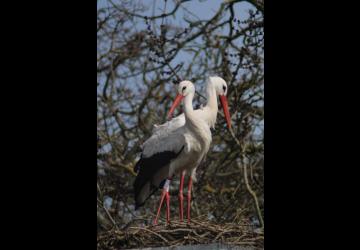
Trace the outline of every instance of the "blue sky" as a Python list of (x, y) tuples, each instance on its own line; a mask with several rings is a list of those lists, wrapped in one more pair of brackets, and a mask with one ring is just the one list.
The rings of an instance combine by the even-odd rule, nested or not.
[[(183, 20), (187, 19), (197, 20), (197, 15), (199, 19), (207, 20), (214, 16), (223, 1), (219, 0), (193, 0), (182, 4), (176, 13), (176, 16), (170, 16), (165, 19), (165, 24), (181, 27), (187, 27), (187, 23)], [(145, 9), (141, 14), (150, 16), (155, 15), (159, 15), (164, 12), (165, 2), (164, 0), (136, 0), (132, 1), (128, 0), (113, 0), (112, 2), (116, 4), (120, 2), (125, 3), (139, 3), (140, 5), (144, 5)], [(252, 5), (246, 2), (240, 2), (235, 4), (234, 5), (234, 11), (236, 19), (244, 20), (248, 18), (248, 13), (249, 9), (253, 9)], [(183, 68), (186, 68), (193, 60), (194, 52), (186, 52), (183, 48), (172, 61), (173, 66), (179, 63), (184, 63)], [(135, 26), (131, 26), (131, 29), (139, 30), (145, 30), (146, 28), (144, 21), (142, 20), (138, 22), (137, 21)], [(105, 0), (98, 0), (98, 8), (107, 7), (112, 6), (111, 3)], [(174, 7), (176, 1), (172, 0), (168, 0), (166, 6), (166, 12), (171, 11)], [(162, 20), (158, 19), (153, 24), (155, 32), (159, 32), (159, 28)], [(229, 28), (226, 24), (222, 30), (215, 30), (220, 34), (227, 34)], [(204, 84), (207, 76), (205, 75), (200, 88), (199, 84), (198, 92), (203, 92)], [(229, 12), (225, 10), (223, 19), (229, 19)], [(194, 41), (199, 44), (204, 44), (200, 37)], [(243, 42), (239, 38), (236, 42), (239, 47), (241, 47)], [(213, 74), (213, 72), (209, 72), (209, 74)]]
[[(176, 13), (176, 16), (169, 17), (165, 19), (166, 24), (170, 24), (182, 27), (187, 27), (184, 19), (198, 20), (192, 13), (196, 15), (200, 19), (207, 20), (214, 16), (223, 1), (219, 0), (192, 0), (194, 1), (184, 2)], [(145, 5), (147, 10), (141, 13), (142, 15), (146, 15), (150, 16), (163, 14), (165, 0), (155, 0), (151, 1), (139, 0), (135, 0), (135, 2)], [(244, 20), (248, 18), (248, 9), (254, 9), (252, 5), (246, 2), (241, 2), (234, 4), (235, 17), (241, 20)], [(192, 61), (192, 55), (188, 53), (184, 52), (180, 52), (173, 61), (175, 66), (176, 63), (184, 62), (185, 63), (184, 67)], [(175, 4), (175, 0), (168, 0), (166, 6), (166, 12), (168, 12), (174, 8)], [(105, 0), (98, 0), (98, 8), (107, 6), (111, 6), (111, 4)], [(132, 27), (135, 29), (142, 30), (146, 29), (144, 22), (138, 22), (136, 27)], [(225, 26), (221, 33), (228, 33), (228, 26)], [(223, 18), (229, 19), (229, 15), (228, 10)], [(162, 21), (159, 19), (156, 26), (159, 27)], [(114, 0), (112, 2), (116, 4), (121, 1)], [(241, 41), (239, 40), (237, 45), (241, 46)], [(122, 2), (131, 2), (128, 0), (122, 0)]]

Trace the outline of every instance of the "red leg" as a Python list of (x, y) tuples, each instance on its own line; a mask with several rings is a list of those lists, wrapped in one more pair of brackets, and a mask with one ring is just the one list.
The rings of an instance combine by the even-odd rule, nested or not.
[(191, 202), (191, 194), (192, 182), (192, 178), (190, 175), (189, 180), (188, 189), (188, 193), (187, 197), (188, 201), (187, 206), (188, 206), (187, 213), (188, 223), (190, 223), (190, 218)]
[(167, 209), (167, 218), (168, 222), (170, 218), (169, 199), (170, 199), (169, 195), (168, 191), (169, 192), (170, 179), (167, 179), (164, 185), (161, 198), (160, 201), (159, 207), (158, 208), (156, 217), (154, 221), (154, 225), (156, 225), (158, 224), (158, 220), (160, 213), (163, 202), (165, 197), (166, 197)]
[(160, 203), (158, 208), (156, 217), (153, 224), (156, 225), (158, 224), (158, 220), (160, 213), (163, 201), (166, 194), (166, 190), (163, 190), (162, 193), (161, 200), (160, 198)]
[(179, 216), (181, 223), (183, 220), (183, 188), (185, 172), (186, 171), (182, 171), (181, 176), (180, 182), (179, 195)]
[(169, 192), (167, 192), (165, 197), (166, 197), (167, 210), (165, 211), (167, 212), (166, 214), (167, 220), (168, 225), (170, 221), (170, 197)]

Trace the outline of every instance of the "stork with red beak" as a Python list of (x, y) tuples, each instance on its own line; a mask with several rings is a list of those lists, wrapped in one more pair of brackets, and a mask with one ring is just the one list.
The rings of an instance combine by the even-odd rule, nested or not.
[(166, 123), (155, 128), (154, 133), (143, 145), (143, 151), (140, 159), (134, 169), (138, 174), (134, 184), (136, 209), (144, 204), (147, 199), (159, 188), (163, 189), (160, 203), (154, 223), (157, 224), (158, 219), (164, 199), (166, 199), (167, 208), (166, 213), (168, 223), (170, 219), (169, 188), (170, 182), (174, 174), (181, 173), (180, 190), (179, 194), (180, 206), (180, 220), (183, 220), (183, 196), (182, 192), (185, 172), (189, 170), (191, 177), (189, 178), (188, 193), (188, 221), (190, 221), (190, 208), (192, 180), (195, 180), (195, 170), (208, 151), (211, 143), (211, 134), (210, 127), (214, 127), (218, 110), (217, 103), (217, 95), (220, 95), (220, 99), (224, 110), (226, 120), (229, 128), (231, 126), (226, 97), (227, 87), (224, 80), (217, 77), (209, 78), (207, 86), (208, 103), (204, 108), (197, 110), (193, 110), (192, 101), (195, 93), (195, 89), (192, 83), (188, 81), (181, 82), (178, 87), (178, 94), (169, 112), (169, 116), (171, 116), (176, 107), (184, 100), (184, 114)]

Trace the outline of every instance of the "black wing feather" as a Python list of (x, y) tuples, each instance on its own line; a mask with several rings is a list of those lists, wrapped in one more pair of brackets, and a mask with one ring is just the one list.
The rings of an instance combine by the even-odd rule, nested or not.
[(160, 170), (167, 165), (183, 151), (184, 145), (179, 152), (167, 151), (157, 153), (151, 156), (152, 157), (144, 158), (142, 154), (140, 160), (135, 164), (134, 171), (138, 173), (134, 183), (135, 203), (135, 209), (136, 209), (143, 205), (146, 201), (149, 198), (153, 195), (158, 188), (161, 188), (163, 181), (161, 182), (160, 186), (156, 186), (151, 183), (150, 192), (146, 199), (142, 202), (139, 202), (137, 198), (143, 188), (147, 182), (152, 180), (153, 176)]

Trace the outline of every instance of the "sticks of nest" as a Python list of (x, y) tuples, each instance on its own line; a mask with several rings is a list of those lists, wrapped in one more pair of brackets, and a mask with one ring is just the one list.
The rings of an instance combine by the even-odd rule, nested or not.
[(221, 243), (226, 244), (251, 246), (255, 248), (263, 248), (263, 242), (264, 238), (263, 231), (258, 232), (251, 226), (247, 224), (233, 224), (229, 223), (225, 224), (218, 224), (207, 221), (197, 220), (193, 220), (190, 224), (175, 221), (166, 226), (164, 221), (162, 225), (154, 226), (144, 226), (146, 227), (135, 226), (129, 227), (124, 231), (115, 230), (104, 232), (98, 235), (98, 249), (126, 249), (148, 247), (175, 246), (193, 244), (200, 244)]

